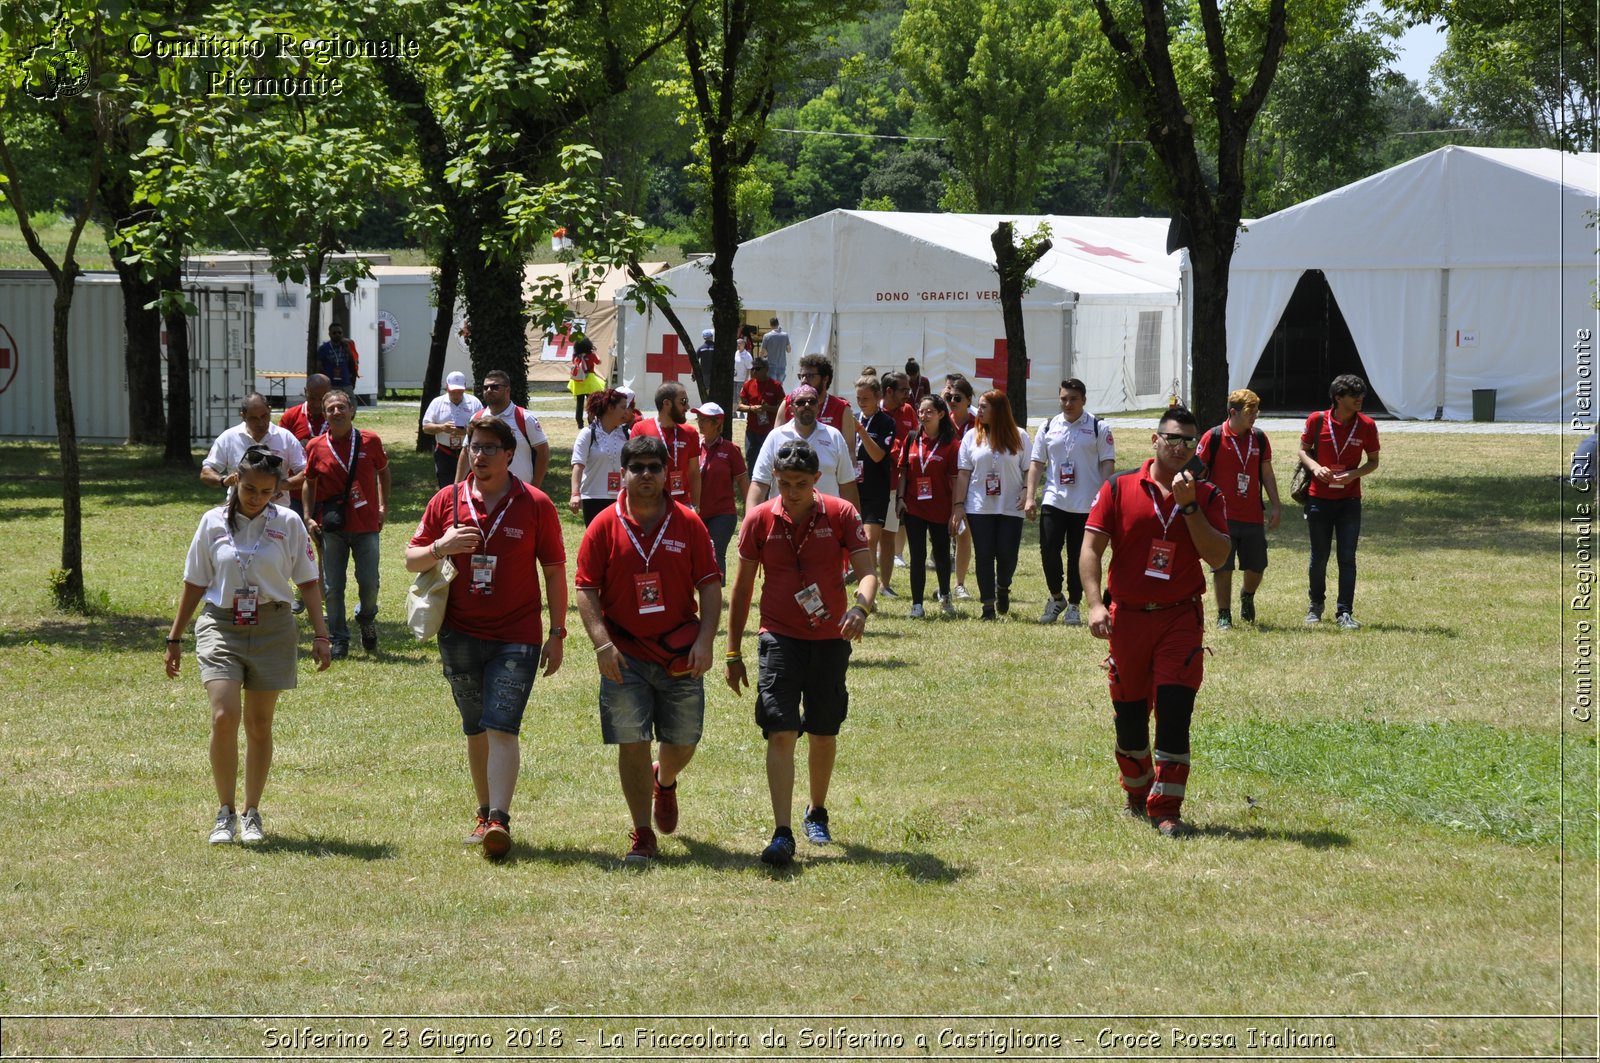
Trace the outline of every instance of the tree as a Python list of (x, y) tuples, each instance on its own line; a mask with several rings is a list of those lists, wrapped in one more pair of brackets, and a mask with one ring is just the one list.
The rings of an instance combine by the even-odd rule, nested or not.
[(1027, 422), (1027, 353), (1021, 300), (1026, 292), (1037, 282), (1028, 277), (1028, 272), (1052, 247), (1048, 225), (1042, 225), (1019, 243), (1016, 239), (1013, 223), (1003, 220), (991, 235), (991, 244), (995, 252), (1000, 302), (1008, 349), (1006, 393), (1015, 420), (1024, 426)]
[(1077, 48), (1056, 0), (911, 0), (895, 37), (894, 56), (921, 105), (946, 134), (944, 149), (971, 190), (976, 210), (987, 213), (1031, 212), (1039, 186), (1041, 162), (1066, 125), (1070, 108), (1067, 85)]
[[(1229, 272), (1246, 190), (1246, 149), (1251, 128), (1266, 100), (1289, 34), (1284, 0), (1234, 4), (1222, 13), (1218, 0), (1197, 0), (1189, 10), (1176, 10), (1157, 0), (1090, 0), (1125, 87), (1169, 183), (1168, 190), (1176, 208), (1187, 220), (1193, 285), (1191, 359), (1193, 371), (1191, 404), (1203, 418), (1222, 413), (1228, 389), (1226, 311)], [(1204, 88), (1186, 87), (1174, 65), (1174, 28), (1182, 41), (1204, 47), (1192, 60), (1203, 73)], [(1202, 105), (1215, 126), (1216, 185), (1208, 181), (1196, 132), (1196, 114)], [(1169, 11), (1177, 17), (1177, 26), (1168, 26)], [(1236, 67), (1247, 76), (1242, 85)]]

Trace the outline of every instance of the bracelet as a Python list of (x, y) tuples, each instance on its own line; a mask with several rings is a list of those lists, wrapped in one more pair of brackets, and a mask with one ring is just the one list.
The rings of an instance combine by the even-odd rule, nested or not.
[(730, 651), (725, 654), (725, 663), (742, 662), (743, 658), (741, 653), (733, 651)]
[(605, 650), (613, 647), (614, 643), (609, 641), (599, 646), (595, 647), (595, 652), (597, 655)]
[(181, 645), (182, 642), (181, 638), (168, 638), (165, 640), (167, 645)]
[(438, 548), (438, 542), (436, 541), (430, 545), (430, 555), (436, 560), (441, 558)]
[(328, 636), (314, 636), (312, 641), (314, 642), (321, 641), (331, 643), (331, 638)]
[(861, 609), (864, 614), (869, 617), (875, 614), (875, 605), (870, 605), (858, 597), (855, 601), (853, 607)]

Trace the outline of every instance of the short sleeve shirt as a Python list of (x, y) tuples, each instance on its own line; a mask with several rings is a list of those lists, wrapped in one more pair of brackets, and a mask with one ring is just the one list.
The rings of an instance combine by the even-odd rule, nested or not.
[[(1103, 485), (1088, 516), (1086, 530), (1109, 535), (1112, 554), (1107, 581), (1115, 601), (1135, 605), (1176, 603), (1205, 593), (1205, 569), (1174, 497), (1160, 498), (1160, 488), (1150, 479), (1151, 459), (1136, 472), (1125, 473)], [(1220, 532), (1227, 534), (1227, 510), (1222, 494), (1212, 484), (1202, 481), (1196, 486), (1196, 502), (1209, 524)], [(1169, 580), (1149, 575), (1156, 541), (1172, 544), (1166, 564)]]
[(689, 472), (700, 464), (700, 439), (697, 431), (684, 425), (665, 425), (656, 417), (640, 419), (632, 428), (632, 437), (651, 436), (662, 439), (666, 445), (670, 456), (669, 491), (673, 499), (686, 504), (690, 502), (689, 483)]
[(311, 421), (307, 404), (301, 403), (284, 411), (279, 420), (279, 426), (291, 432), (304, 448), (313, 437), (326, 433), (326, 421), (325, 417), (315, 423)]
[[(777, 406), (783, 402), (785, 397), (782, 385), (769, 377), (766, 381), (750, 379), (743, 384), (740, 395), (742, 404), (747, 405)], [(763, 410), (749, 413), (746, 432), (758, 434), (769, 432), (773, 426), (773, 418)]]
[(762, 447), (751, 475), (752, 481), (770, 486), (774, 481), (773, 467), (778, 449), (789, 440), (804, 439), (818, 454), (821, 477), (816, 487), (817, 493), (837, 495), (841, 485), (855, 480), (855, 468), (842, 434), (828, 425), (818, 422), (809, 437), (801, 437), (795, 421), (790, 421), (771, 431)]
[[(387, 467), (387, 458), (380, 439), (375, 433), (352, 428), (344, 440), (335, 440), (332, 436), (324, 435), (314, 438), (307, 452), (307, 479), (314, 482), (314, 502), (318, 504), (344, 494), (344, 525), (341, 530), (352, 534), (379, 530), (378, 513), (377, 472)], [(360, 453), (355, 459), (356, 473), (354, 487), (350, 482), (349, 468), (352, 458), (353, 444), (358, 433), (360, 437)]]
[(1262, 524), (1264, 520), (1261, 471), (1263, 463), (1272, 461), (1271, 446), (1265, 434), (1253, 428), (1245, 437), (1236, 436), (1226, 422), (1217, 428), (1203, 434), (1197, 453), (1198, 459), (1209, 468), (1209, 478), (1225, 496), (1229, 521), (1246, 524)]
[[(1336, 471), (1356, 469), (1379, 452), (1378, 430), (1374, 420), (1359, 412), (1349, 425), (1340, 425), (1329, 411), (1319, 411), (1309, 416), (1301, 438), (1301, 449), (1312, 454), (1317, 463)], [(1313, 477), (1310, 482), (1310, 497), (1329, 500), (1361, 497), (1361, 480), (1357, 479), (1343, 486), (1322, 483)]]
[[(451, 582), (444, 623), (454, 630), (484, 641), (541, 645), (543, 640), (539, 571), (542, 566), (565, 565), (566, 555), (559, 516), (553, 502), (540, 490), (517, 480), (494, 511), (488, 513), (470, 496), (476, 481), (470, 476), (460, 484), (440, 489), (430, 500), (409, 545), (427, 547), (444, 535), (457, 521), (477, 527), (485, 539), (479, 555), (451, 555), (459, 575)], [(485, 584), (474, 579), (475, 556), (492, 558), (492, 576)]]
[(1069, 422), (1059, 415), (1050, 418), (1034, 439), (1031, 460), (1046, 465), (1043, 504), (1066, 512), (1087, 513), (1093, 504), (1103, 481), (1100, 471), (1101, 461), (1115, 461), (1114, 439), (1109, 425), (1086, 412), (1077, 421)]
[[(203, 462), (203, 466), (224, 477), (237, 471), (241, 460), (250, 446), (257, 445), (245, 426), (241, 424), (227, 430), (216, 439)], [(284, 458), (285, 478), (297, 475), (306, 468), (306, 455), (300, 443), (291, 432), (280, 426), (269, 424), (261, 444), (266, 446), (275, 454)], [(290, 505), (289, 491), (280, 491), (270, 501), (282, 506)]]
[(954, 480), (957, 472), (960, 443), (955, 439), (943, 444), (932, 443), (920, 432), (903, 445), (900, 466), (900, 498), (905, 503), (906, 512), (923, 520), (938, 523), (948, 521), (952, 511)]
[[(482, 403), (474, 396), (464, 394), (461, 403), (453, 403), (447, 394), (436, 397), (430, 404), (423, 417), (423, 422), (439, 424), (452, 424), (457, 428), (464, 428), (483, 408)], [(448, 445), (448, 440), (435, 437), (439, 446)], [(519, 451), (525, 446), (519, 439)]]
[(971, 472), (964, 504), (967, 515), (1003, 515), (1021, 518), (1029, 450), (1029, 443), (1026, 431), (1019, 429), (1019, 446), (1014, 454), (996, 451), (986, 443), (980, 443), (977, 432), (967, 433), (959, 446), (957, 468)]
[(700, 458), (701, 490), (700, 512), (704, 517), (736, 514), (734, 481), (746, 471), (743, 453), (729, 440), (720, 436), (715, 443), (703, 450)]
[[(183, 580), (191, 585), (205, 587), (204, 601), (219, 608), (231, 608), (235, 591), (248, 585), (256, 587), (261, 603), (293, 602), (296, 585), (316, 581), (319, 572), (305, 526), (291, 509), (270, 504), (254, 520), (238, 520), (236, 528), (229, 530), (226, 506), (217, 507), (204, 513), (186, 556)], [(249, 561), (247, 568), (239, 563), (241, 556)]]
[[(739, 536), (739, 557), (762, 563), (764, 579), (760, 600), (760, 630), (804, 640), (840, 639), (840, 626), (848, 606), (842, 561), (857, 551), (869, 549), (866, 531), (858, 511), (846, 501), (818, 492), (812, 513), (798, 522), (789, 517), (780, 498), (768, 500), (747, 514)], [(796, 596), (814, 586), (824, 609), (814, 620)]]
[(863, 420), (858, 415), (859, 437), (869, 437), (886, 452), (880, 461), (873, 461), (867, 451), (864, 443), (858, 441), (856, 458), (860, 472), (858, 477), (864, 496), (878, 494), (886, 497), (890, 488), (891, 471), (894, 463), (894, 443), (897, 427), (893, 417), (880, 408), (870, 417)]
[(697, 587), (721, 579), (709, 534), (699, 516), (686, 505), (668, 500), (664, 522), (646, 532), (625, 511), (626, 494), (597, 516), (585, 531), (579, 548), (575, 587), (598, 591), (609, 633), (654, 640), (698, 618)]
[(630, 437), (628, 427), (623, 425), (610, 432), (604, 432), (595, 421), (580, 431), (574, 443), (571, 460), (573, 465), (583, 465), (580, 486), (580, 497), (587, 499), (613, 499), (622, 486), (621, 450)]
[(509, 425), (517, 444), (510, 466), (510, 473), (527, 484), (532, 484), (534, 469), (533, 450), (549, 441), (540, 423), (532, 412), (518, 407), (513, 403), (508, 403), (500, 413), (496, 414), (486, 407), (473, 416), (474, 421), (484, 417), (494, 417)]

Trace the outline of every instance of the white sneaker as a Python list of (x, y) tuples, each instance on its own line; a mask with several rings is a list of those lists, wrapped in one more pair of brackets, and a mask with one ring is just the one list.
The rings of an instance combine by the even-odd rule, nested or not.
[(907, 565), (904, 559), (900, 555), (896, 554), (893, 560), (893, 564), (895, 568), (905, 568)]
[(234, 842), (238, 833), (239, 825), (238, 818), (233, 809), (227, 806), (222, 806), (217, 814), (214, 826), (209, 837), (209, 844), (214, 845), (230, 844)]
[(1067, 607), (1066, 599), (1052, 597), (1047, 599), (1044, 609), (1040, 617), (1039, 624), (1053, 624)]
[(240, 825), (239, 841), (244, 844), (257, 844), (264, 841), (264, 832), (261, 815), (258, 809), (252, 808), (247, 810), (241, 818)]
[(970, 600), (971, 596), (963, 584), (958, 584), (954, 592), (954, 598), (960, 600)]
[(1077, 626), (1081, 624), (1081, 617), (1078, 605), (1068, 605), (1064, 614), (1063, 621), (1066, 625), (1073, 626)]
[(956, 615), (956, 610), (952, 600), (948, 597), (941, 600), (940, 604), (941, 612), (947, 615)]
[(925, 610), (923, 604), (917, 603), (911, 606), (909, 616), (913, 619), (921, 619), (925, 617)]

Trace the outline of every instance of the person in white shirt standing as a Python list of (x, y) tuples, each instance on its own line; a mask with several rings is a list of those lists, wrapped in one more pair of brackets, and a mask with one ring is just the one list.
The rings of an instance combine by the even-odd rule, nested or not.
[(284, 461), (284, 476), (280, 491), (271, 499), (274, 504), (287, 507), (303, 481), (306, 465), (305, 453), (299, 442), (291, 432), (272, 423), (272, 411), (265, 397), (252, 391), (244, 396), (240, 408), (242, 423), (225, 431), (215, 440), (202, 464), (199, 476), (202, 483), (231, 490), (239, 480), (238, 470), (243, 456), (252, 446), (263, 445)]
[[(541, 489), (550, 458), (548, 438), (534, 414), (513, 402), (509, 373), (499, 370), (493, 370), (485, 375), (482, 388), (484, 407), (472, 420), (491, 416), (506, 423), (520, 441), (513, 455), (509, 473), (522, 482)], [(463, 447), (454, 479), (465, 479), (468, 472), (468, 455)]]
[[(1102, 483), (1112, 475), (1115, 467), (1114, 442), (1110, 426), (1085, 410), (1086, 385), (1076, 377), (1061, 382), (1059, 393), (1061, 414), (1051, 417), (1034, 438), (1026, 488), (1024, 515), (1030, 520), (1040, 517), (1040, 550), (1049, 597), (1039, 622), (1051, 624), (1065, 613), (1065, 624), (1079, 625), (1083, 590), (1078, 563), (1086, 521)], [(1041, 474), (1044, 482), (1043, 513), (1036, 501)], [(1063, 545), (1066, 551), (1065, 569), (1067, 597), (1063, 595)]]
[(766, 500), (775, 482), (774, 464), (778, 450), (786, 442), (797, 439), (806, 441), (818, 455), (820, 476), (816, 486), (817, 492), (842, 498), (859, 510), (860, 501), (853, 454), (843, 435), (837, 430), (819, 421), (820, 396), (818, 390), (808, 384), (802, 384), (789, 397), (795, 417), (775, 429), (768, 435), (752, 471), (746, 501), (746, 514)]
[(454, 483), (467, 426), (484, 405), (476, 398), (466, 394), (466, 379), (462, 372), (452, 372), (447, 376), (445, 393), (432, 401), (423, 416), (422, 431), (435, 436), (434, 461), (437, 485), (440, 489)]
[(1009, 612), (1011, 583), (1018, 562), (1024, 513), (1023, 505), (1029, 458), (1028, 434), (1016, 424), (1006, 392), (993, 389), (979, 398), (974, 429), (963, 436), (959, 450), (953, 510), (949, 523), (954, 536), (963, 516), (971, 531), (982, 607), (982, 620), (992, 621)]

